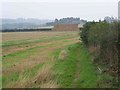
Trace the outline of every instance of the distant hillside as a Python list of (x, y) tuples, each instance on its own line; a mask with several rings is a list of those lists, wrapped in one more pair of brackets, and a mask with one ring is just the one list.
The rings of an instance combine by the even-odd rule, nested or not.
[(43, 27), (49, 26), (53, 26), (57, 24), (81, 24), (82, 25), (86, 23), (88, 21), (84, 20), (81, 19), (80, 21), (80, 18), (76, 18), (71, 17), (67, 18), (63, 18), (58, 20), (58, 19), (53, 20), (45, 19), (44, 20), (32, 18), (24, 19), (25, 18), (11, 19), (0, 19), (0, 22), (3, 22), (1, 23), (0, 24), (0, 30), (13, 30), (11, 29), (15, 30), (28, 29), (37, 29)]
[(82, 25), (86, 23), (88, 21), (84, 20), (81, 19), (80, 21), (80, 18), (77, 18), (70, 17), (66, 18), (63, 18), (59, 20), (57, 19), (54, 20), (54, 22), (46, 23), (46, 25), (51, 26), (58, 24), (81, 24)]
[(3, 30), (6, 29), (24, 29), (35, 28), (39, 27), (44, 26), (47, 24), (45, 23), (51, 22), (54, 20), (49, 20), (47, 19), (43, 20), (31, 18), (26, 19), (20, 18), (16, 19), (0, 19), (0, 21), (3, 23), (0, 24), (0, 28), (1, 26)]

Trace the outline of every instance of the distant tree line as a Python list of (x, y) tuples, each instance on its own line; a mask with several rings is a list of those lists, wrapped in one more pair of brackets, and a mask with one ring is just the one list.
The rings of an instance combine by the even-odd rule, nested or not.
[(2, 24), (2, 28), (3, 30), (8, 29), (23, 29), (27, 28), (27, 29), (31, 28), (40, 27), (40, 25), (37, 25), (33, 23), (16, 23), (8, 24), (10, 23), (6, 24)]
[(48, 22), (52, 22), (54, 20), (44, 19), (43, 20), (41, 19), (30, 18), (26, 19), (22, 18), (12, 19), (6, 19), (2, 18), (1, 20), (0, 18), (1, 23), (0, 24), (0, 29), (4, 30), (5, 29), (32, 29), (30, 28), (34, 29), (32, 28), (37, 28), (41, 27), (46, 26), (47, 21)]
[(48, 29), (8, 29), (0, 30), (0, 32), (22, 32), (35, 31), (51, 31), (53, 29), (50, 28)]
[(102, 73), (106, 73), (114, 77), (113, 81), (112, 82), (113, 86), (117, 86), (119, 82), (118, 79), (118, 74), (120, 77), (119, 66), (119, 53), (118, 49), (119, 51), (120, 37), (120, 22), (116, 22), (118, 21), (107, 23), (109, 22), (103, 21), (96, 22), (92, 21), (94, 22), (87, 22), (84, 26), (80, 34), (80, 36), (83, 42), (86, 46), (90, 52), (93, 58), (92, 59), (93, 63), (98, 66), (102, 66)]
[(88, 21), (84, 20), (80, 20), (80, 18), (67, 17), (69, 18), (64, 18), (57, 20), (59, 19), (55, 19), (54, 22), (50, 22), (45, 24), (48, 26), (52, 26), (58, 24), (82, 24), (82, 25), (86, 23)]

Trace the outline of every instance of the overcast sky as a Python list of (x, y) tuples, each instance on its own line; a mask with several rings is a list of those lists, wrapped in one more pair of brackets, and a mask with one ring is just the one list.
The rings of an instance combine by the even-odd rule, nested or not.
[(0, 12), (1, 12), (0, 18), (30, 18), (47, 19), (53, 19), (57, 18), (59, 19), (65, 17), (80, 17), (81, 19), (92, 20), (97, 20), (102, 19), (106, 16), (109, 16), (118, 17), (118, 1), (120, 0), (1, 0), (1, 8)]

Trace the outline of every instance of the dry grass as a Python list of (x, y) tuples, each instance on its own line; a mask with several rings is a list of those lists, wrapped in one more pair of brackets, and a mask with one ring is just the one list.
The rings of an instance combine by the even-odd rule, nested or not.
[(77, 33), (74, 31), (74, 32), (14, 32), (2, 33), (2, 41), (12, 41), (19, 40), (32, 39), (33, 40), (42, 38), (46, 37), (59, 36), (64, 36), (68, 34), (67, 33), (69, 34), (68, 35), (75, 35), (75, 37)]
[(19, 63), (13, 63), (9, 68), (5, 68), (4, 66), (2, 73), (5, 75), (11, 74), (8, 72), (12, 72), (10, 73), (15, 72), (21, 72), (25, 70), (26, 69), (31, 68), (38, 64), (40, 64), (46, 62), (48, 62), (46, 61), (50, 58), (43, 56), (34, 56), (28, 59), (26, 59)]
[[(44, 46), (43, 48), (39, 48), (35, 50), (35, 52), (36, 54), (31, 55), (25, 58), (20, 59), (16, 57), (14, 59), (11, 55), (11, 58), (5, 58), (3, 64), (3, 74), (6, 78), (8, 74), (9, 75), (11, 75), (13, 73), (18, 72), (19, 74), (19, 78), (18, 80), (13, 82), (11, 81), (5, 84), (3, 83), (5, 87), (12, 88), (20, 88), (37, 87), (50, 88), (54, 88), (58, 87), (58, 86), (54, 80), (53, 82), (54, 75), (53, 77), (52, 70), (53, 69), (51, 69), (54, 64), (54, 57), (49, 55), (51, 53), (57, 49), (62, 48), (68, 45), (73, 44), (79, 41), (78, 39), (77, 41), (77, 33), (75, 32), (38, 32), (40, 33), (36, 32), (17, 32), (13, 33), (3, 33), (3, 42), (11, 41), (22, 40), (30, 39), (33, 40), (46, 38), (59, 36), (62, 37), (66, 36), (70, 36), (72, 35), (73, 37), (57, 40), (51, 40), (43, 42), (34, 43), (33, 45), (29, 45), (27, 44), (19, 46), (16, 45), (3, 48), (3, 52), (5, 55), (8, 54), (15, 53), (20, 51), (27, 50), (27, 49), (39, 46)], [(40, 68), (37, 71), (35, 75), (31, 78), (29, 78), (29, 74), (25, 75), (24, 73), (23, 75), (24, 70), (31, 69), (38, 64), (40, 64), (43, 63), (45, 64)], [(67, 56), (67, 52), (64, 50), (62, 50), (59, 56), (59, 57), (62, 61)], [(12, 64), (11, 62), (12, 60)], [(29, 47), (26, 47), (27, 46)]]
[[(60, 42), (64, 42), (65, 40), (69, 42), (73, 41), (71, 40), (76, 41), (76, 36), (73, 34), (72, 36), (74, 37), (69, 38), (69, 37), (64, 39), (56, 40), (50, 41), (52, 40), (47, 40), (43, 42), (35, 43), (34, 44), (34, 45), (29, 44), (21, 45), (18, 47), (16, 44), (15, 46), (3, 47), (2, 55), (3, 54), (4, 55), (16, 52), (25, 50), (31, 48), (33, 48), (37, 46), (46, 46), (51, 44), (55, 45), (53, 44), (56, 44)], [(6, 36), (9, 35), (9, 34), (5, 34), (5, 36), (3, 33), (3, 42), (6, 42), (7, 39), (9, 41), (10, 40), (14, 41), (14, 35), (12, 36), (12, 33), (11, 35), (10, 33), (11, 37), (10, 35), (11, 38), (13, 38), (13, 39), (8, 39), (10, 38), (8, 37), (10, 36)], [(47, 35), (43, 37), (42, 38), (41, 33), (39, 33), (41, 37), (39, 37), (39, 39), (43, 39), (44, 38), (49, 37), (49, 35)], [(59, 35), (61, 37), (67, 36), (63, 33), (63, 36), (61, 33), (61, 36)], [(34, 34), (32, 39), (31, 37), (30, 39), (34, 41), (33, 39), (34, 39)], [(29, 35), (26, 35), (30, 33), (25, 33), (27, 34), (25, 35), (29, 37)], [(56, 37), (56, 35), (51, 36), (54, 37)], [(24, 37), (23, 41), (26, 40)], [(22, 40), (22, 38), (19, 39)], [(15, 42), (16, 41), (18, 40), (15, 40)], [(16, 32), (15, 34), (17, 34)]]
[(52, 79), (51, 66), (52, 65), (45, 65), (38, 73), (35, 77), (34, 80), (33, 80), (35, 84), (42, 84), (47, 82), (51, 80)]
[(63, 50), (62, 50), (59, 55), (58, 59), (63, 60), (67, 57), (67, 51)]
[[(16, 63), (13, 62), (10, 66), (9, 68), (5, 68), (4, 66), (3, 71), (4, 74), (8, 74), (10, 72), (17, 72), (15, 71), (19, 72), (18, 71), (20, 72), (25, 69), (27, 68), (31, 68), (37, 64), (40, 63), (48, 62), (48, 60), (51, 60), (51, 57), (48, 57), (48, 54), (52, 51), (56, 50), (58, 48), (66, 46), (70, 44), (74, 43), (76, 42), (69, 42), (65, 43), (61, 45), (60, 43), (54, 44), (53, 45), (53, 46), (40, 49), (40, 52), (37, 53), (37, 55), (30, 56), (29, 58), (21, 60), (20, 62), (18, 61), (16, 61), (20, 63), (18, 63), (14, 62)], [(67, 52), (64, 50), (62, 50), (59, 56), (59, 59), (63, 60), (67, 55)], [(10, 60), (6, 62), (8, 62), (11, 60), (9, 59)]]
[(29, 76), (21, 74), (19, 77), (19, 80), (18, 81), (9, 83), (6, 87), (9, 88), (26, 88), (27, 85), (31, 85), (28, 83), (30, 83), (30, 79), (29, 81), (28, 78)]
[(47, 82), (49, 83), (41, 84), (41, 86), (39, 87), (44, 88), (58, 88), (59, 87), (55, 82), (51, 80), (52, 81)]

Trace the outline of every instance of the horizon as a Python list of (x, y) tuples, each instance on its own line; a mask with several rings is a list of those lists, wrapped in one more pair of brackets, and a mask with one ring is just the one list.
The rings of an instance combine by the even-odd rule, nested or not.
[[(9, 19), (13, 20), (22, 19), (26, 20), (31, 19), (44, 20), (49, 20), (54, 21), (56, 19), (61, 20), (59, 19), (68, 18), (72, 18), (70, 17), (63, 17), (58, 19), (58, 18), (51, 19), (45, 18), (46, 19), (34, 18), (25, 18), (19, 17), (17, 18), (0, 18), (1, 19)], [(96, 21), (96, 22), (100, 20), (102, 20), (103, 21), (105, 17), (110, 17), (110, 18), (113, 16), (106, 16), (102, 19), (95, 20), (91, 20), (83, 19), (79, 17), (71, 17), (74, 18), (80, 18), (80, 20), (91, 21)], [(112, 18), (116, 19), (116, 17), (114, 17)], [(118, 19), (118, 18), (117, 17), (117, 19)]]
[(3, 2), (2, 5), (2, 11), (1, 9), (2, 15), (1, 14), (0, 18), (4, 18), (13, 19), (22, 18), (26, 19), (28, 18), (43, 19), (41, 20), (45, 19), (54, 20), (56, 18), (58, 19), (70, 17), (77, 17), (84, 20), (91, 21), (96, 20), (94, 21), (102, 20), (107, 16), (111, 17), (118, 18), (118, 2), (115, 1), (114, 3), (112, 2), (58, 2), (60, 3), (56, 2), (24, 2)]

